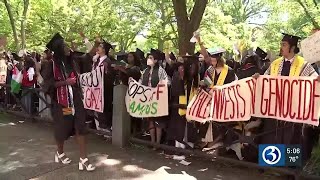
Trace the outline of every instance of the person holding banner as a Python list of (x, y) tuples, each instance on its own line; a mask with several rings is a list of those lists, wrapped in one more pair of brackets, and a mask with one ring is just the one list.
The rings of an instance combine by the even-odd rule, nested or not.
[(82, 100), (82, 93), (81, 89), (77, 83), (77, 79), (79, 72), (79, 66), (70, 56), (70, 50), (65, 43), (63, 37), (58, 33), (53, 36), (53, 37), (47, 45), (46, 45), (48, 49), (54, 52), (53, 60), (51, 61), (44, 62), (42, 68), (42, 74), (44, 81), (42, 88), (51, 98), (52, 107), (51, 108), (51, 112), (54, 122), (54, 135), (57, 146), (57, 151), (55, 154), (55, 162), (65, 164), (70, 164), (71, 161), (64, 152), (64, 141), (75, 134), (76, 139), (79, 146), (80, 155), (79, 166), (79, 170), (93, 171), (95, 168), (89, 161), (87, 157), (85, 140), (86, 128), (85, 120), (86, 116), (84, 106)]
[[(221, 48), (215, 49), (211, 49), (207, 50), (204, 45), (199, 36), (197, 36), (197, 41), (199, 44), (201, 49), (201, 53), (207, 61), (211, 61), (211, 66), (207, 69), (204, 76), (204, 80), (202, 80), (200, 85), (205, 88), (210, 88), (210, 90), (216, 86), (221, 86), (225, 84), (230, 83), (237, 79), (234, 70), (227, 66), (222, 56), (225, 50)], [(226, 139), (227, 128), (223, 126), (219, 125), (220, 123), (207, 122), (207, 123), (200, 127), (200, 135), (203, 139), (204, 144), (200, 145), (203, 147), (208, 147), (203, 151), (208, 151), (214, 149), (218, 147), (223, 146), (224, 142)], [(228, 144), (231, 142), (227, 142)]]
[(116, 76), (114, 68), (112, 66), (112, 62), (109, 56), (109, 50), (113, 48), (112, 45), (104, 40), (102, 40), (99, 45), (97, 49), (97, 55), (96, 60), (93, 60), (93, 66), (92, 70), (94, 70), (103, 64), (104, 66), (105, 71), (104, 76), (104, 90), (104, 108), (103, 113), (100, 113), (96, 112), (97, 116), (96, 114), (97, 119), (95, 119), (97, 127), (98, 130), (107, 131), (105, 132), (110, 132), (112, 127), (112, 122), (113, 100), (113, 89), (114, 85), (115, 77)]
[[(281, 42), (280, 53), (281, 57), (273, 61), (265, 73), (265, 75), (280, 76), (288, 76), (292, 77), (303, 76), (311, 76), (320, 79), (318, 75), (314, 69), (311, 64), (304, 60), (304, 58), (298, 55), (300, 50), (298, 47), (298, 43), (301, 38), (296, 36), (283, 33), (283, 38)], [(261, 143), (266, 144), (270, 144), (274, 143), (279, 144), (304, 144), (303, 140), (311, 137), (304, 137), (303, 131), (307, 128), (299, 123), (294, 123), (281, 121), (270, 119), (265, 119), (264, 121), (263, 132), (270, 132), (262, 137)], [(260, 74), (256, 74), (252, 77), (258, 78)], [(302, 156), (305, 158), (311, 155), (305, 154)], [(304, 148), (303, 152), (306, 153), (308, 150)]]
[(197, 94), (197, 90), (199, 87), (199, 61), (197, 56), (183, 56), (185, 62), (178, 62), (174, 65), (178, 68), (177, 69), (174, 74), (172, 79), (171, 96), (171, 100), (172, 106), (170, 116), (170, 120), (168, 126), (167, 132), (168, 132), (167, 136), (168, 144), (172, 146), (181, 147), (187, 146), (193, 148), (196, 141), (197, 135), (196, 122), (187, 122), (186, 115), (186, 111), (188, 103), (192, 100), (193, 96)]
[[(157, 60), (160, 60), (162, 55), (157, 50), (151, 49), (151, 51), (147, 59), (147, 69), (144, 70), (140, 79), (140, 83), (143, 85), (151, 87), (156, 87), (161, 80), (166, 80), (168, 84), (169, 85), (170, 85), (170, 81), (166, 72), (160, 65)], [(153, 118), (148, 118), (149, 124), (149, 129), (152, 143), (156, 143), (160, 144), (162, 135), (162, 131), (166, 126), (166, 120), (162, 117), (157, 117)]]

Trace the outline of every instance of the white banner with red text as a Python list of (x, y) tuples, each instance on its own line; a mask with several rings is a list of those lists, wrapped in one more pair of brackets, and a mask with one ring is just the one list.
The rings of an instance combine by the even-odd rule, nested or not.
[(157, 86), (153, 88), (151, 87), (145, 86), (136, 81), (132, 78), (129, 78), (129, 85), (128, 90), (126, 96), (126, 105), (127, 111), (131, 116), (136, 117), (145, 117), (143, 118), (152, 117), (156, 117), (167, 116), (168, 114), (168, 91), (167, 82), (165, 81), (160, 81)]
[(84, 108), (87, 109), (102, 113), (104, 109), (104, 65), (102, 64), (94, 70), (90, 72), (81, 74), (79, 79), (83, 94), (83, 100)]
[(202, 90), (198, 95), (194, 97), (188, 105), (186, 119), (204, 123), (208, 121), (226, 122), (235, 121), (248, 121), (252, 116), (256, 117), (277, 119), (290, 122), (310, 124), (310, 125), (319, 126), (320, 106), (320, 83), (313, 77), (308, 77), (260, 76), (257, 80), (250, 78), (243, 79), (235, 82), (218, 87), (208, 93)]

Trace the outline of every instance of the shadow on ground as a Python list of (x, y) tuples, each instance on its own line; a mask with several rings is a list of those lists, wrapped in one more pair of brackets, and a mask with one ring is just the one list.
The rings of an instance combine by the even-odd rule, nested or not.
[(77, 150), (77, 146), (73, 138), (70, 138), (65, 145), (65, 153), (74, 161), (69, 165), (63, 165), (54, 163), (53, 158), (55, 151), (55, 145), (53, 139), (51, 126), (44, 123), (33, 123), (26, 120), (16, 118), (2, 113), (0, 117), (0, 180), (20, 180), (24, 179), (43, 180), (84, 180), (125, 179), (150, 179), (154, 180), (159, 179), (163, 179), (167, 180), (172, 179), (176, 180), (180, 179), (189, 180), (197, 179), (202, 180), (219, 180), (280, 179), (273, 177), (261, 175), (256, 169), (239, 168), (225, 164), (202, 160), (194, 157), (188, 157), (186, 161), (193, 162), (188, 166), (184, 166), (177, 161), (166, 159), (158, 152), (152, 151), (144, 147), (134, 145), (128, 148), (123, 149), (112, 146), (110, 142), (101, 137), (92, 134), (88, 136), (88, 146), (89, 156), (92, 162), (97, 166), (97, 170), (93, 172), (82, 172), (78, 171), (78, 163), (79, 155)]

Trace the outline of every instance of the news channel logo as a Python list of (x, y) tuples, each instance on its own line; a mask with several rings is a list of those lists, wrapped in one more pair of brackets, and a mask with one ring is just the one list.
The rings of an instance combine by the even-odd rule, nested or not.
[(285, 145), (281, 144), (262, 144), (260, 145), (259, 146), (259, 165), (262, 166), (285, 166)]

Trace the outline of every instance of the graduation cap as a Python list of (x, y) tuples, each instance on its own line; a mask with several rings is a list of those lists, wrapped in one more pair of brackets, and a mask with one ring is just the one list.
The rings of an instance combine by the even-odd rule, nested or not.
[(292, 46), (297, 46), (298, 43), (301, 38), (301, 37), (296, 36), (284, 33), (281, 34), (283, 34), (283, 38), (282, 41), (286, 41), (287, 42)]
[(187, 64), (192, 64), (199, 63), (199, 56), (193, 55), (186, 55), (181, 57), (184, 59), (184, 63)]
[(128, 54), (124, 52), (120, 52), (116, 54), (116, 60), (118, 61), (122, 61), (120, 60), (126, 61), (127, 59)]
[(102, 39), (102, 43), (101, 41), (100, 45), (101, 43), (106, 53), (107, 55), (110, 49), (114, 49), (112, 45), (108, 42), (106, 42), (106, 41)]
[(222, 56), (225, 51), (225, 49), (221, 48), (209, 48), (211, 49), (207, 49), (208, 53), (211, 57), (222, 57)]
[(135, 53), (136, 55), (140, 60), (145, 59), (144, 55), (145, 53), (143, 51), (138, 48), (137, 47)]
[(150, 52), (150, 56), (151, 54), (153, 56), (155, 60), (160, 60), (161, 56), (161, 55), (158, 50), (152, 49), (154, 48), (151, 48)]
[(173, 61), (177, 59), (173, 52), (171, 52), (169, 56), (172, 61), (173, 59)]
[(57, 32), (47, 44), (46, 47), (50, 50), (54, 52), (58, 50), (59, 48), (60, 45), (61, 47), (64, 41), (64, 38), (58, 33)]
[(19, 61), (22, 59), (15, 53), (12, 53), (12, 56), (14, 60)]
[(85, 54), (84, 52), (76, 51), (71, 51), (71, 56), (77, 56), (77, 57), (81, 56)]
[(259, 56), (261, 59), (265, 59), (267, 55), (267, 53), (260, 48), (258, 46), (255, 52), (255, 54)]
[(160, 60), (165, 60), (166, 58), (165, 57), (165, 53), (159, 50), (157, 50), (159, 54), (160, 58)]

